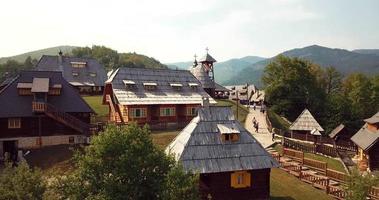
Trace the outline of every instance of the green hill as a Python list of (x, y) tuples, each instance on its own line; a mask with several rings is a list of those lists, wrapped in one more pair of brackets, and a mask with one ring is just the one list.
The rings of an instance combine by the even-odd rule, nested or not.
[[(289, 57), (297, 57), (303, 59), (308, 60), (317, 64), (323, 67), (333, 66), (334, 67), (343, 74), (347, 74), (355, 72), (359, 72), (367, 74), (379, 73), (379, 56), (372, 53), (367, 53), (368, 51), (359, 50), (358, 52), (354, 51), (350, 51), (342, 49), (334, 49), (320, 46), (316, 45), (306, 47), (294, 49), (287, 51), (283, 52), (282, 54)], [(221, 84), (227, 85), (234, 84), (242, 84), (247, 82), (255, 84), (261, 87), (261, 77), (263, 73), (265, 67), (274, 57), (256, 63), (249, 66), (242, 70), (238, 73), (234, 74), (230, 79)], [(374, 52), (373, 50), (368, 52)], [(357, 53), (359, 52), (365, 52), (363, 53)]]
[(72, 50), (73, 49), (77, 47), (73, 46), (58, 46), (56, 47), (52, 47), (29, 52), (13, 56), (8, 57), (4, 57), (0, 58), (0, 64), (6, 63), (9, 60), (14, 60), (20, 63), (23, 63), (28, 56), (31, 56), (32, 59), (36, 59), (39, 60), (42, 55), (57, 55), (60, 50), (65, 54), (70, 54)]

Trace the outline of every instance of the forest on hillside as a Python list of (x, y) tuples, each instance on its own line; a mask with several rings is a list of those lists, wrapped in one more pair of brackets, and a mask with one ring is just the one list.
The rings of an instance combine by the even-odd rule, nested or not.
[[(94, 58), (100, 62), (107, 70), (123, 67), (153, 68), (167, 68), (167, 66), (161, 63), (157, 60), (151, 57), (135, 53), (120, 53), (110, 48), (103, 46), (99, 46), (95, 45), (91, 47), (78, 47), (74, 48), (71, 52), (66, 52), (64, 56), (70, 56), (86, 58)], [(11, 58), (4, 63), (0, 65), (0, 82), (4, 81), (5, 79), (14, 77), (22, 70), (31, 70), (35, 67), (38, 62), (37, 58), (33, 58), (29, 55), (24, 62), (17, 61)]]
[(275, 60), (268, 64), (264, 71), (262, 79), (265, 87), (266, 99), (271, 108), (274, 112), (283, 116), (292, 121), (307, 107), (324, 128), (326, 133), (328, 133), (337, 126), (342, 123), (355, 131), (363, 125), (363, 120), (370, 117), (379, 111), (379, 74), (371, 76), (360, 73), (353, 73), (344, 76), (333, 67), (322, 68), (318, 65), (306, 60), (282, 56), (278, 56)]

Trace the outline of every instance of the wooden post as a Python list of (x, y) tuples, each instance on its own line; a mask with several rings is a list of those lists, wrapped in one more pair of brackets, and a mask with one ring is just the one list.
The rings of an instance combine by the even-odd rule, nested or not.
[(239, 99), (238, 92), (236, 89), (237, 101), (237, 105), (236, 103), (237, 107), (236, 110), (237, 116), (237, 120), (238, 122), (239, 114)]

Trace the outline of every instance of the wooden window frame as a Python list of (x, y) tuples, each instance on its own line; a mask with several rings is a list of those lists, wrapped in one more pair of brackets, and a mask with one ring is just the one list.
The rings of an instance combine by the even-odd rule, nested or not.
[(163, 117), (171, 117), (176, 116), (176, 108), (174, 107), (164, 107), (160, 108), (160, 116)]
[(8, 118), (8, 129), (16, 129), (21, 128), (21, 118)]
[(251, 187), (251, 173), (247, 171), (239, 171), (231, 173), (231, 187), (234, 188), (244, 188)]
[[(147, 112), (146, 114), (147, 110), (146, 108), (130, 108), (130, 117), (133, 118), (146, 118)], [(137, 110), (138, 110), (140, 114), (138, 115), (140, 116), (135, 115), (137, 114)]]
[(186, 112), (186, 116), (196, 116), (197, 114), (197, 107), (187, 107)]

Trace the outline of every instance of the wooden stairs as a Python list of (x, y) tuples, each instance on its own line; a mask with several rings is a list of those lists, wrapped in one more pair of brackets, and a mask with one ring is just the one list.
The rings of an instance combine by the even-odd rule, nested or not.
[(83, 134), (90, 135), (93, 131), (92, 126), (67, 113), (60, 111), (56, 108), (53, 105), (42, 102), (32, 102), (32, 108), (33, 112), (37, 112), (43, 113), (59, 122), (60, 122), (69, 127)]
[(122, 123), (122, 119), (120, 115), (120, 111), (119, 113), (118, 110), (113, 103), (112, 98), (111, 99), (110, 95), (106, 95), (106, 101), (108, 104), (110, 108), (109, 119), (111, 122)]

